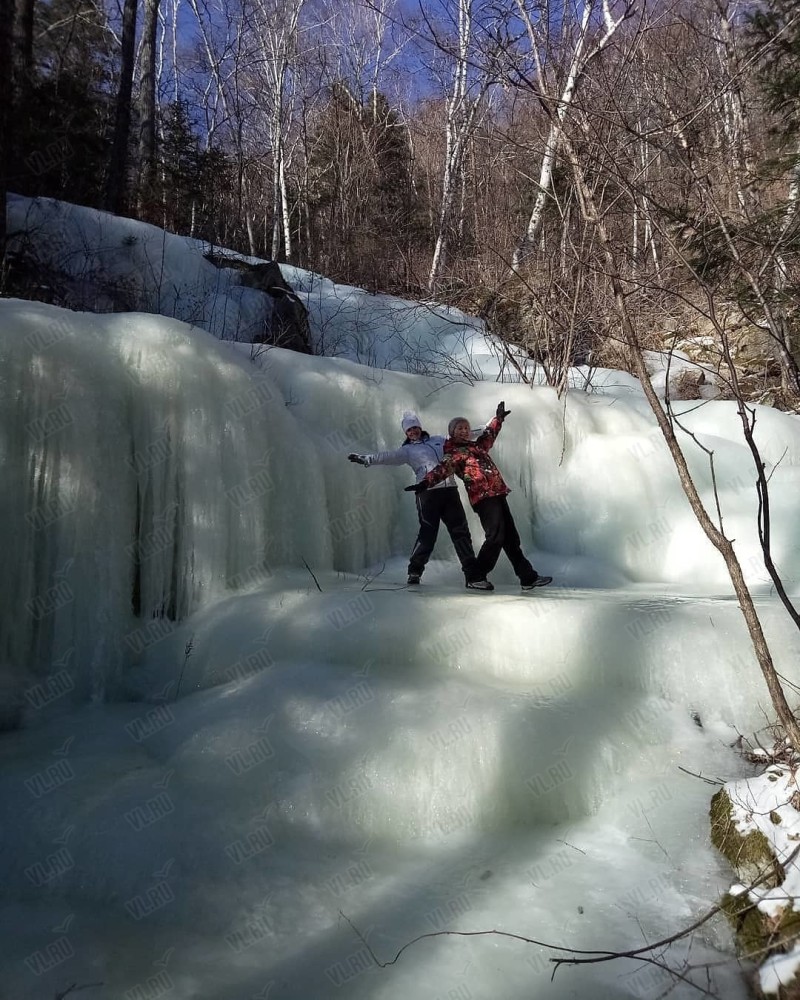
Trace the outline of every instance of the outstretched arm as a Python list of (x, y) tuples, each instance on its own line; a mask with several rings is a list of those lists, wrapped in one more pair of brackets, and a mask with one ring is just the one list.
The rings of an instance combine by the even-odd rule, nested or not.
[(509, 415), (511, 411), (506, 409), (502, 400), (497, 407), (495, 416), (486, 427), (482, 434), (475, 441), (476, 446), (487, 452), (491, 449), (499, 433), (505, 418)]
[(421, 492), (436, 485), (456, 473), (456, 464), (454, 460), (451, 456), (445, 456), (442, 462), (427, 473), (420, 482), (405, 488), (405, 491), (414, 492)]
[(407, 448), (402, 447), (393, 451), (384, 451), (372, 454), (360, 455), (348, 455), (349, 461), (356, 461), (360, 464), (367, 466), (374, 465), (392, 465), (397, 466), (405, 464), (409, 461), (409, 453)]

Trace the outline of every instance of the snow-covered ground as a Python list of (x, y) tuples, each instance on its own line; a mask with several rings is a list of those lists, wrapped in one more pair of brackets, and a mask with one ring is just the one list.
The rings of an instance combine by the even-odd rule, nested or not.
[[(6, 537), (0, 571), (4, 705), (22, 726), (0, 740), (3, 956), (0, 983), (11, 998), (50, 997), (76, 982), (89, 998), (381, 998), (656, 998), (670, 985), (663, 971), (634, 962), (561, 969), (552, 983), (548, 949), (496, 937), (426, 938), (385, 969), (377, 968), (354, 925), (384, 963), (419, 933), (496, 928), (576, 949), (635, 948), (689, 923), (726, 888), (726, 865), (708, 844), (708, 786), (687, 771), (728, 779), (747, 773), (730, 748), (737, 731), (759, 726), (767, 700), (721, 560), (697, 529), (635, 379), (605, 372), (606, 390), (557, 398), (550, 389), (416, 374), (273, 349), (257, 352), (173, 320), (141, 314), (91, 316), (27, 302), (0, 301), (0, 513)], [(462, 413), (476, 426), (490, 418), (501, 397), (511, 412), (493, 453), (508, 482), (524, 549), (554, 586), (524, 595), (501, 560), (494, 594), (466, 593), (446, 536), (417, 591), (405, 590), (405, 566), (417, 524), (408, 469), (353, 467), (346, 454), (399, 445), (401, 412), (413, 407), (433, 434)], [(679, 404), (693, 471), (709, 504), (713, 499), (711, 470), (698, 442), (713, 450), (721, 510), (751, 584), (780, 670), (797, 683), (800, 638), (771, 594), (756, 538), (753, 473), (732, 403)], [(800, 422), (760, 407), (755, 430), (771, 474), (774, 556), (792, 593), (800, 586), (796, 501), (800, 476)], [(722, 921), (707, 925), (671, 959), (707, 964), (720, 997), (747, 995)], [(384, 300), (354, 290), (366, 345), (386, 327)], [(323, 320), (310, 308), (316, 335), (347, 342), (348, 312)], [(432, 352), (440, 348), (440, 327), (421, 324), (414, 333)], [(672, 997), (696, 994), (679, 982)]]
[[(250, 343), (268, 327), (272, 310), (270, 297), (241, 284), (241, 272), (235, 267), (217, 267), (206, 258), (211, 253), (218, 260), (259, 264), (263, 261), (198, 240), (169, 233), (157, 227), (96, 210), (49, 199), (10, 195), (8, 212), (9, 244), (36, 259), (43, 284), (54, 271), (67, 277), (71, 295), (97, 312), (137, 309), (183, 320), (225, 340)], [(486, 334), (482, 322), (453, 309), (394, 298), (335, 283), (316, 273), (285, 265), (281, 271), (308, 311), (315, 354), (343, 358), (376, 367), (430, 374), (469, 383), (484, 378), (520, 379), (497, 339)], [(524, 367), (526, 358), (515, 352), (516, 361)]]
[(800, 841), (800, 793), (797, 782), (798, 760), (785, 746), (777, 745), (778, 759), (770, 759), (771, 752), (759, 746), (753, 752), (754, 757), (769, 760), (769, 765), (758, 774), (727, 784), (725, 789), (731, 808), (731, 819), (739, 836), (746, 837), (756, 832), (763, 836), (771, 857), (777, 860), (781, 877), (779, 886), (763, 880), (754, 884), (734, 884), (729, 891), (734, 897), (743, 897), (756, 909), (765, 926), (781, 932), (775, 936), (789, 943), (780, 952), (770, 955), (758, 970), (757, 982), (765, 995), (777, 994), (783, 986), (796, 991), (796, 979), (800, 970), (800, 946), (793, 931), (800, 908), (800, 866), (797, 860)]

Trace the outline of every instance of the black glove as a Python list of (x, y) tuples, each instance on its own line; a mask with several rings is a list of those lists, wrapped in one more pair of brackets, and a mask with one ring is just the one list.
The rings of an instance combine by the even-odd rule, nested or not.
[(347, 457), (350, 462), (356, 463), (367, 467), (367, 463), (364, 457), (353, 453), (347, 455)]
[(504, 405), (504, 401), (501, 401), (498, 405), (496, 411), (496, 416), (501, 422), (510, 414), (511, 410), (505, 410)]
[(428, 483), (424, 480), (417, 483), (404, 488), (404, 491), (418, 493), (424, 491), (428, 489)]

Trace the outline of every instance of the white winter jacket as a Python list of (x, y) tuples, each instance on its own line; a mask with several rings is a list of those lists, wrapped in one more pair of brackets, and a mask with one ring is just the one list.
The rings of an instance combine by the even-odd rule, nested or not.
[[(444, 437), (425, 435), (419, 442), (406, 441), (401, 447), (393, 451), (384, 451), (373, 454), (360, 456), (367, 466), (374, 465), (398, 465), (408, 464), (414, 471), (416, 478), (416, 482), (420, 482), (428, 472), (441, 463), (443, 456)], [(432, 489), (456, 486), (455, 478), (451, 476)]]

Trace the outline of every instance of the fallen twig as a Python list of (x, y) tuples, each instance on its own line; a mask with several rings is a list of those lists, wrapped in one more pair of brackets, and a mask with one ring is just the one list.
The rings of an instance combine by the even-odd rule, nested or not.
[(65, 990), (55, 994), (54, 1000), (63, 1000), (69, 993), (100, 986), (105, 984), (101, 981), (99, 982), (90, 983), (79, 985), (75, 982)]
[[(690, 935), (723, 910), (718, 903), (687, 927), (654, 943), (625, 951), (613, 951), (605, 949), (576, 949), (533, 938), (520, 934), (496, 929), (472, 931), (447, 930), (423, 933), (404, 944), (392, 959), (382, 963), (365, 938), (349, 918), (339, 909), (340, 916), (345, 919), (366, 949), (376, 966), (384, 968), (395, 964), (404, 952), (420, 941), (445, 936), (470, 937), (496, 936), (546, 948), (556, 952), (566, 952), (571, 957), (553, 957), (549, 959), (554, 965), (552, 979), (560, 965), (594, 964), (625, 959), (636, 960), (657, 966), (676, 978), (685, 982), (705, 995), (713, 995), (710, 991), (697, 984), (659, 959), (653, 958), (647, 954), (666, 947)], [(771, 868), (761, 873), (747, 888), (749, 892), (774, 874)], [(786, 867), (795, 860), (800, 852), (800, 843), (781, 864)]]
[[(365, 582), (361, 589), (363, 593), (366, 589), (372, 581), (378, 578), (383, 573), (385, 569), (386, 564), (385, 561), (382, 565), (380, 570), (373, 576), (366, 576)], [(393, 588), (385, 588), (388, 589), (395, 589)]]
[(709, 784), (717, 786), (722, 786), (724, 782), (714, 779), (710, 779), (698, 773), (696, 773), (678, 764), (678, 769), (691, 776), (693, 776)]
[(319, 592), (323, 592), (321, 587), (315, 575), (304, 558), (301, 557), (303, 563), (306, 568), (312, 577), (316, 585)]

